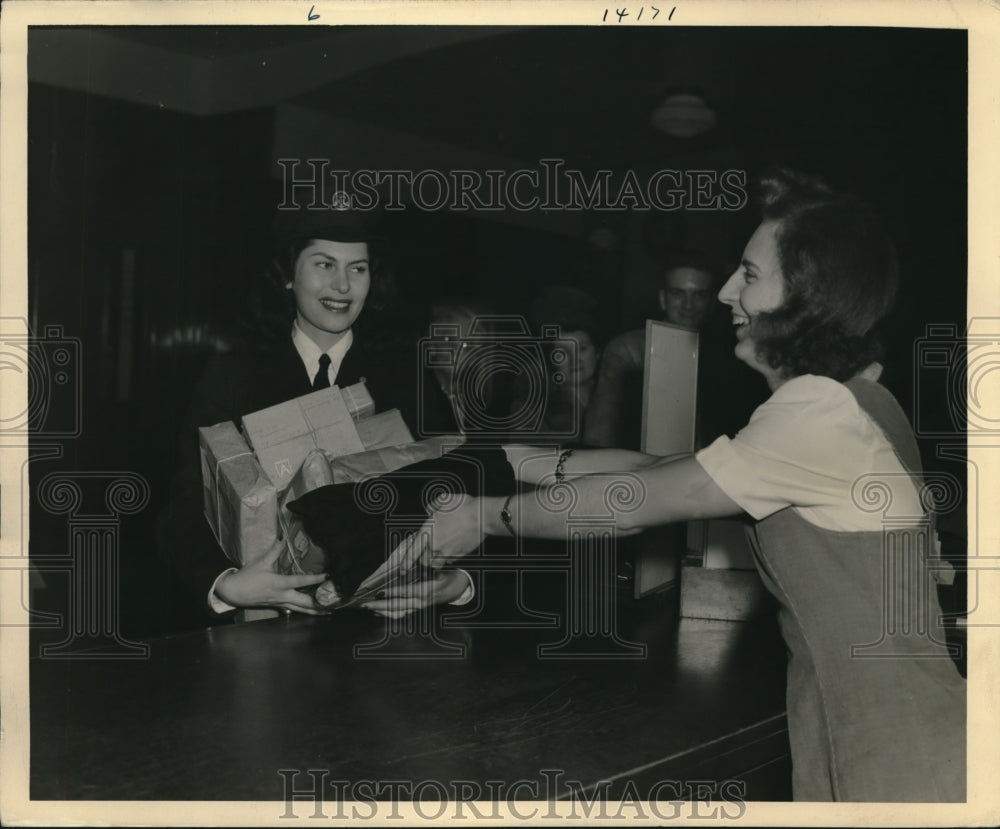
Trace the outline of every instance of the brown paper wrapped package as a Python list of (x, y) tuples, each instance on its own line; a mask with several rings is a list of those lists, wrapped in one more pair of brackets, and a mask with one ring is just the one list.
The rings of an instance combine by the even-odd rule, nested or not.
[(227, 422), (199, 429), (205, 515), (223, 551), (234, 563), (241, 566), (255, 562), (266, 555), (278, 538), (277, 493), (234, 424)]
[(356, 451), (395, 447), (413, 443), (413, 437), (402, 416), (398, 409), (392, 409), (363, 419), (356, 423), (357, 433), (363, 445)]
[(453, 435), (432, 438), (424, 441), (408, 443), (404, 445), (375, 449), (334, 459), (331, 463), (333, 483), (339, 484), (360, 481), (364, 476), (385, 474), (418, 462), (439, 457), (464, 442), (464, 437)]
[(351, 386), (341, 387), (342, 395), (350, 415), (356, 421), (372, 416), (375, 412), (375, 405), (365, 383), (363, 381)]
[(332, 457), (362, 451), (367, 447), (359, 438), (358, 427), (371, 418), (354, 423), (341, 389), (331, 387), (243, 416), (243, 428), (264, 472), (279, 491), (284, 491), (310, 452), (319, 448)]

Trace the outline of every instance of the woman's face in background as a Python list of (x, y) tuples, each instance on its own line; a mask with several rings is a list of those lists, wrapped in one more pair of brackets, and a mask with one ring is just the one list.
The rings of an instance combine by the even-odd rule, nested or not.
[[(467, 341), (477, 314), (474, 310), (461, 305), (449, 304), (432, 305), (430, 319), (431, 326), (449, 326), (453, 333), (443, 334), (435, 332), (433, 338), (436, 342), (447, 343), (454, 351), (454, 359), (450, 361), (436, 361), (433, 370), (441, 388), (448, 395), (458, 394), (460, 390), (455, 388), (455, 377), (456, 371), (470, 345)], [(481, 387), (488, 399), (492, 395), (493, 375), (489, 372), (483, 380)]]
[(773, 391), (780, 379), (774, 369), (758, 358), (754, 338), (754, 321), (761, 312), (773, 311), (783, 304), (785, 282), (781, 269), (777, 238), (779, 223), (775, 221), (765, 221), (756, 230), (746, 245), (739, 268), (732, 274), (719, 293), (719, 300), (731, 308), (737, 339), (734, 355), (766, 377)]
[(594, 344), (590, 335), (586, 331), (579, 330), (567, 332), (562, 335), (564, 339), (572, 340), (576, 343), (577, 369), (576, 373), (572, 378), (579, 386), (589, 382), (596, 376), (599, 359), (599, 351)]
[(311, 241), (296, 259), (293, 281), (289, 285), (295, 297), (298, 326), (325, 352), (342, 338), (351, 327), (363, 309), (371, 284), (368, 245), (363, 242), (348, 243), (317, 239)]

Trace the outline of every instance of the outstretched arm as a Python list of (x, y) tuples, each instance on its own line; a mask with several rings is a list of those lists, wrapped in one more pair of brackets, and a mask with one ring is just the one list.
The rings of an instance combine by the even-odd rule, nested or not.
[[(687, 456), (681, 455), (662, 457), (629, 450), (609, 448), (575, 450), (564, 459), (561, 470), (566, 480), (596, 473), (629, 472), (647, 469)], [(504, 451), (514, 470), (515, 478), (522, 483), (538, 485), (550, 485), (556, 482), (554, 477), (560, 458), (564, 453), (557, 447), (540, 447), (514, 444), (504, 446)]]
[[(465, 556), (479, 547), (486, 535), (514, 534), (519, 536), (558, 539), (565, 538), (572, 513), (577, 524), (581, 515), (605, 516), (612, 514), (619, 535), (632, 535), (654, 526), (692, 519), (734, 515), (742, 511), (705, 471), (693, 456), (676, 460), (655, 458), (631, 470), (585, 474), (568, 480), (562, 485), (572, 490), (561, 498), (557, 487), (535, 490), (510, 497), (460, 498), (434, 511), (420, 532), (410, 536), (393, 554), (393, 560), (407, 566), (420, 560), (438, 567)], [(509, 528), (501, 516), (505, 506), (510, 519)], [(565, 506), (572, 500), (572, 511)]]
[[(629, 469), (593, 472), (568, 479), (564, 485), (572, 488), (575, 498), (572, 513), (597, 516), (611, 512), (619, 534), (634, 534), (651, 527), (686, 520), (739, 514), (742, 510), (713, 480), (693, 456), (666, 458), (641, 455), (646, 461)], [(515, 534), (529, 537), (564, 538), (571, 510), (557, 508), (563, 501), (546, 487), (512, 497), (507, 507)], [(508, 532), (500, 515), (506, 498), (482, 498), (485, 534), (498, 535)]]

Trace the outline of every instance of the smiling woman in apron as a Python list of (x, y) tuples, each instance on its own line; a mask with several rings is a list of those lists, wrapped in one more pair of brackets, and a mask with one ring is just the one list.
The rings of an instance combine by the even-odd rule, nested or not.
[[(731, 308), (736, 335), (735, 355), (763, 375), (773, 393), (734, 438), (723, 436), (691, 457), (663, 458), (618, 450), (564, 451), (512, 446), (506, 450), (523, 483), (572, 485), (579, 515), (613, 510), (619, 535), (630, 535), (657, 524), (746, 513), (754, 520), (751, 538), (760, 575), (779, 603), (781, 629), (789, 651), (787, 705), (795, 800), (900, 801), (960, 801), (965, 799), (966, 685), (946, 650), (933, 578), (933, 522), (924, 491), (919, 455), (913, 433), (898, 403), (878, 382), (878, 327), (891, 308), (898, 282), (895, 252), (876, 215), (862, 204), (804, 176), (782, 171), (762, 180), (762, 220), (718, 298)], [(555, 509), (541, 491), (471, 500), (431, 515), (433, 532), (418, 533), (394, 553), (391, 562), (424, 559), (439, 567), (476, 549), (486, 534), (565, 538), (568, 510)], [(607, 497), (609, 472), (619, 472), (637, 496), (627, 504)], [(900, 520), (884, 528), (883, 513), (867, 500), (875, 490)]]

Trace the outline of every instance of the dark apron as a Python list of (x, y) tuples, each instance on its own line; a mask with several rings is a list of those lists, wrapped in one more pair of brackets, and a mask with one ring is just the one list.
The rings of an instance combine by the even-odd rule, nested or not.
[[(788, 507), (757, 523), (750, 531), (751, 545), (764, 582), (780, 604), (779, 619), (789, 653), (787, 706), (795, 801), (854, 801), (953, 802), (966, 800), (966, 685), (946, 649), (935, 585), (927, 560), (934, 555), (932, 518), (913, 517), (919, 526), (898, 527), (887, 521), (883, 532), (837, 532), (815, 527)], [(904, 469), (920, 480), (921, 464), (911, 429), (895, 399), (881, 385), (854, 379), (846, 385), (890, 441)]]

